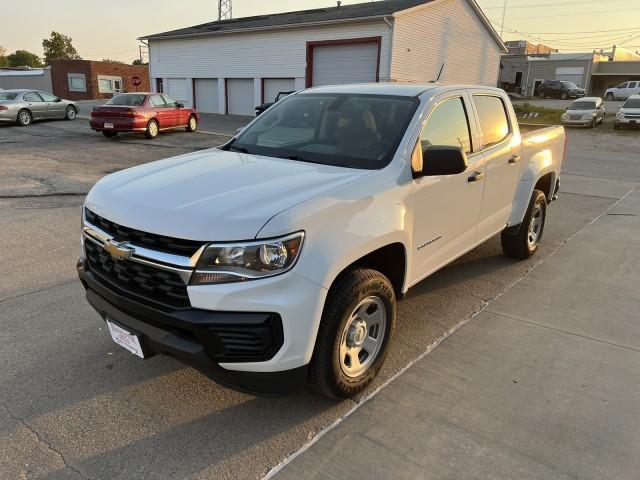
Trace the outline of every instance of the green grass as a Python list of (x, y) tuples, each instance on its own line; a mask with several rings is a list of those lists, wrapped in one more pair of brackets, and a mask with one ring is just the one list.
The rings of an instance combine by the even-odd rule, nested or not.
[[(513, 105), (519, 121), (521, 123), (557, 125), (561, 123), (561, 116), (566, 110), (535, 106), (528, 103), (514, 103)], [(531, 113), (536, 113), (539, 115), (534, 118), (522, 118), (523, 115), (527, 115)]]

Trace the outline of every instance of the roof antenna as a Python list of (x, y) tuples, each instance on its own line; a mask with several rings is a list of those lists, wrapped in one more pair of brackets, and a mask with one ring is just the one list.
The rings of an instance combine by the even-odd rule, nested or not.
[(342, 1), (338, 0), (337, 3), (337, 9), (339, 10), (341, 7)]

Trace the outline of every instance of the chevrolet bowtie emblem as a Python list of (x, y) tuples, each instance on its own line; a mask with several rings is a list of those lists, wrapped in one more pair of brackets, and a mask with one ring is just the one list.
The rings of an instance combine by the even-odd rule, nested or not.
[(116, 242), (112, 240), (108, 240), (103, 247), (105, 251), (109, 253), (114, 260), (123, 260), (130, 259), (134, 251), (134, 249), (129, 246), (128, 242)]

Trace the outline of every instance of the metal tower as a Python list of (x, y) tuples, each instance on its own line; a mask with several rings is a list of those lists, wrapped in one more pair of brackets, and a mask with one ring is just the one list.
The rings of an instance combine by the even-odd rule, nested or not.
[(218, 0), (218, 20), (227, 20), (232, 19), (232, 0)]

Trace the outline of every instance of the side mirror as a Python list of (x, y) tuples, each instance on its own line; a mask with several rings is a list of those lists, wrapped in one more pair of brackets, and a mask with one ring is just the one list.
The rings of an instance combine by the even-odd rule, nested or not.
[(56, 103), (58, 103), (62, 102), (62, 99), (59, 97), (58, 96), (55, 100)]
[(184, 108), (184, 104), (179, 102), (176, 102), (176, 108)]
[(422, 172), (423, 176), (457, 175), (466, 171), (468, 166), (466, 154), (461, 147), (447, 146), (429, 146), (423, 152), (423, 167)]

